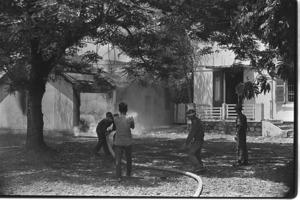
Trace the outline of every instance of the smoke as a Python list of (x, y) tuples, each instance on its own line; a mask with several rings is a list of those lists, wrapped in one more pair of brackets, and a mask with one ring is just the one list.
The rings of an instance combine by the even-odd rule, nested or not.
[(138, 114), (139, 113), (135, 112), (131, 111), (132, 112), (128, 112), (128, 115), (133, 117), (134, 119), (137, 118)]
[(151, 86), (145, 87), (137, 85), (132, 85), (125, 87), (117, 87), (116, 92), (116, 102), (115, 107), (117, 111), (119, 103), (124, 102), (128, 104), (128, 110), (127, 115), (132, 116), (134, 119), (136, 127), (134, 131), (139, 130), (139, 131), (164, 125), (169, 125), (173, 123), (173, 107), (171, 102), (166, 102), (166, 92), (164, 87)]

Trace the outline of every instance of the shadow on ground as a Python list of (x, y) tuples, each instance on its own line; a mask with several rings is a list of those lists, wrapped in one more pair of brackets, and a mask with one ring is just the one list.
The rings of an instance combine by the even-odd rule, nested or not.
[[(115, 175), (115, 163), (114, 158), (110, 156), (105, 156), (102, 152), (99, 157), (94, 155), (91, 150), (96, 143), (96, 138), (80, 138), (68, 137), (56, 139), (50, 137), (46, 141), (53, 150), (54, 148), (57, 152), (50, 155), (38, 154), (30, 154), (26, 152), (22, 146), (17, 146), (24, 143), (24, 136), (20, 135), (15, 135), (13, 140), (10, 135), (0, 135), (0, 160), (1, 165), (0, 172), (0, 194), (4, 193), (2, 189), (17, 185), (18, 187), (25, 186), (33, 182), (46, 183), (54, 183), (61, 182), (80, 185), (91, 185), (95, 187), (108, 186), (116, 186)], [(254, 177), (262, 180), (283, 183), (291, 188), (293, 193), (295, 173), (293, 143), (261, 143), (249, 142), (248, 144), (250, 165), (242, 167), (231, 167), (235, 160), (235, 143), (231, 140), (224, 138), (212, 138), (205, 141), (202, 155), (207, 171), (199, 175), (204, 178), (226, 178), (230, 179), (235, 177), (242, 178)], [(145, 137), (135, 139), (136, 144), (133, 148), (133, 162), (138, 163), (169, 168), (175, 168), (191, 172), (192, 168), (185, 151), (178, 150), (186, 138), (177, 138), (176, 134), (168, 137)], [(134, 167), (133, 170), (133, 177), (124, 179), (122, 183), (129, 187), (134, 186), (141, 188), (148, 188), (162, 186), (168, 182), (174, 183), (182, 181), (181, 175), (167, 172)]]

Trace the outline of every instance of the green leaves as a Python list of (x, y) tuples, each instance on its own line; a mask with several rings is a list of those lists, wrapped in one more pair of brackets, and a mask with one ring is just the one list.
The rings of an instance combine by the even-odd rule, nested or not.
[(269, 93), (271, 88), (270, 83), (270, 78), (265, 75), (261, 74), (260, 73), (254, 81), (248, 81), (243, 83), (239, 83), (236, 87), (236, 94), (238, 94), (242, 99), (246, 99), (248, 100), (257, 97), (258, 95), (263, 93), (265, 95), (268, 91)]
[(88, 51), (84, 53), (82, 60), (85, 60), (89, 63), (96, 63), (103, 58), (97, 54), (99, 53), (97, 53), (93, 51)]
[(236, 93), (244, 99), (249, 99), (247, 100), (254, 98), (260, 93), (258, 86), (259, 85), (252, 83), (254, 82), (249, 81), (248, 82), (240, 83), (236, 86)]

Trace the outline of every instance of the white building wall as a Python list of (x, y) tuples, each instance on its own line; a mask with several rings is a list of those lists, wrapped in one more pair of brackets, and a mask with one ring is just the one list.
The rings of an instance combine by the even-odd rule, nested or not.
[(212, 106), (213, 102), (213, 71), (211, 70), (202, 69), (200, 70), (196, 70), (194, 73), (194, 103), (199, 104), (208, 105)]
[[(271, 87), (270, 91), (265, 94), (264, 93), (260, 94), (255, 98), (248, 100), (244, 100), (245, 105), (246, 104), (263, 104), (264, 106), (264, 119), (271, 119), (287, 121), (294, 121), (294, 103), (276, 103), (275, 95), (276, 83), (275, 81), (270, 81)], [(244, 72), (244, 82), (249, 80), (252, 81), (258, 74), (257, 72), (253, 72), (253, 71), (249, 69), (245, 69)]]
[[(73, 131), (73, 101), (65, 95), (60, 92), (54, 87), (48, 83), (46, 86), (46, 91), (43, 97), (42, 102), (42, 108), (44, 124), (44, 129), (46, 130)], [(15, 95), (8, 95), (0, 104), (0, 128), (4, 130), (7, 129), (12, 131), (8, 132), (20, 132), (25, 133), (27, 128), (27, 118), (26, 113), (22, 111), (20, 99), (20, 93), (16, 92)], [(68, 85), (63, 85), (59, 87), (71, 87)], [(70, 88), (64, 88), (69, 91)]]
[(51, 84), (47, 83), (46, 87), (46, 91), (42, 100), (42, 110), (44, 114), (43, 118), (44, 120), (44, 129), (47, 130), (73, 131), (73, 92), (71, 84), (64, 81), (59, 83), (57, 82)]
[(27, 126), (27, 118), (20, 107), (19, 101), (18, 97), (20, 93), (16, 92), (15, 95), (8, 95), (0, 104), (0, 114), (1, 112), (0, 119), (0, 128), (9, 129), (25, 129)]

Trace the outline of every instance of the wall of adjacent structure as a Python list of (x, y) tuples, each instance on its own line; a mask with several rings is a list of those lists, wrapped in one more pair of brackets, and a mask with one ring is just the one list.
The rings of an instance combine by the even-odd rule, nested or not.
[[(71, 84), (63, 81), (62, 83), (51, 83), (46, 85), (46, 91), (42, 100), (42, 106), (44, 125), (44, 130), (73, 132), (73, 114), (74, 110), (73, 97), (73, 90)], [(22, 93), (16, 92), (15, 95), (9, 95), (4, 98), (0, 104), (0, 126), (1, 132), (26, 133), (27, 124), (26, 107), (26, 99)]]
[[(255, 98), (249, 100), (245, 100), (244, 103), (257, 104), (263, 104), (264, 106), (264, 119), (271, 119), (287, 121), (294, 121), (294, 103), (277, 103), (276, 100), (275, 89), (276, 91), (276, 81), (270, 81), (271, 86), (271, 90), (265, 94), (264, 93), (260, 94)], [(245, 69), (244, 74), (244, 81), (251, 80), (253, 80), (258, 74), (257, 72), (253, 72), (253, 71), (249, 69)]]
[(42, 103), (42, 108), (44, 115), (44, 129), (48, 130), (73, 131), (73, 119), (74, 113), (73, 106), (77, 106), (73, 102), (74, 95), (73, 92), (72, 84), (68, 82), (63, 81), (61, 82), (56, 82), (49, 84), (47, 84), (46, 88), (46, 92), (43, 98)]
[(21, 95), (18, 91), (14, 94), (8, 95), (0, 102), (0, 114), (1, 112), (0, 119), (0, 129), (5, 129), (9, 130), (14, 128), (16, 132), (24, 132), (24, 129), (26, 129), (27, 123), (27, 119), (26, 114), (22, 108), (21, 107)]
[(209, 105), (212, 106), (213, 100), (213, 71), (209, 69), (205, 70), (206, 69), (199, 69), (194, 72), (194, 103), (197, 104)]

